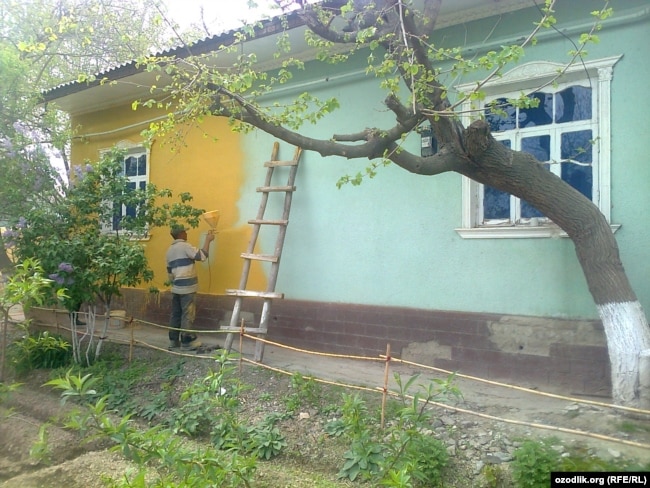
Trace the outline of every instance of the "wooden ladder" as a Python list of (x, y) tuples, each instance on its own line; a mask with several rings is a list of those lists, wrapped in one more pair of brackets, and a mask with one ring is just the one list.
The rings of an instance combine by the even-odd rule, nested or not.
[[(298, 146), (295, 151), (293, 161), (277, 161), (279, 150), (279, 142), (274, 142), (271, 159), (263, 165), (268, 169), (263, 187), (257, 187), (257, 192), (263, 193), (256, 218), (247, 222), (253, 225), (253, 231), (246, 252), (241, 254), (244, 262), (238, 289), (227, 289), (225, 294), (236, 297), (229, 324), (225, 329), (229, 331), (224, 346), (227, 351), (231, 350), (234, 335), (234, 331), (241, 331), (240, 320), (243, 299), (247, 297), (254, 297), (261, 298), (263, 302), (259, 325), (255, 327), (244, 327), (244, 332), (263, 337), (268, 331), (271, 305), (273, 299), (284, 298), (283, 294), (275, 291), (281, 257), (288, 224), (293, 192), (297, 189), (294, 185), (302, 149)], [(253, 261), (271, 262), (266, 291), (254, 291), (246, 289), (251, 266)], [(278, 228), (274, 254), (255, 254), (255, 247), (262, 228), (268, 226), (273, 226)], [(272, 192), (285, 192), (282, 215), (279, 220), (271, 220), (264, 218), (269, 197)], [(288, 180), (286, 186), (272, 186), (272, 179), (275, 168), (289, 167)], [(254, 360), (258, 362), (262, 361), (264, 349), (264, 342), (256, 341)]]

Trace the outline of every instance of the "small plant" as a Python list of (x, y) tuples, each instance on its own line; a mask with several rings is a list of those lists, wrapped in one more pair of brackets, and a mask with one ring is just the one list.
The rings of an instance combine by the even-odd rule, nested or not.
[(21, 384), (17, 383), (5, 384), (7, 383), (0, 382), (0, 405), (4, 402), (10, 397), (11, 393), (19, 388)]
[(380, 482), (381, 486), (393, 488), (413, 488), (413, 484), (411, 475), (409, 473), (409, 468), (406, 467), (398, 471), (393, 470), (389, 472), (387, 476)]
[(11, 363), (17, 374), (24, 374), (36, 369), (54, 369), (69, 365), (72, 361), (72, 355), (71, 344), (61, 336), (49, 333), (47, 331), (39, 333), (35, 336), (30, 335), (27, 328), (25, 326), (25, 335), (11, 345), (10, 352)]
[(346, 478), (354, 482), (360, 474), (362, 480), (369, 480), (374, 476), (381, 472), (381, 466), (385, 459), (382, 453), (382, 447), (379, 443), (372, 441), (369, 436), (364, 436), (353, 441), (349, 450), (344, 453), (345, 462), (338, 474), (338, 478)]
[(504, 469), (501, 465), (495, 464), (487, 464), (482, 468), (481, 473), (484, 478), (484, 482), (481, 486), (485, 488), (494, 488), (506, 486), (509, 480), (510, 476)]
[(346, 433), (352, 438), (360, 437), (364, 435), (368, 432), (369, 426), (368, 422), (369, 418), (367, 405), (358, 394), (350, 395), (344, 393), (342, 396), (343, 400), (342, 413), (342, 419), (345, 424)]
[(261, 424), (248, 428), (248, 438), (245, 444), (247, 451), (253, 453), (257, 458), (268, 460), (277, 455), (287, 446), (287, 442), (276, 425), (278, 418), (273, 416), (268, 416)]
[(266, 402), (270, 401), (273, 397), (269, 392), (263, 392), (258, 396), (258, 400), (259, 400), (262, 402)]
[(625, 420), (620, 423), (619, 428), (620, 431), (626, 433), (650, 432), (650, 426), (628, 420)]
[(49, 464), (51, 463), (51, 457), (52, 453), (50, 448), (48, 444), (49, 436), (49, 432), (48, 430), (49, 426), (46, 422), (45, 424), (41, 425), (39, 429), (39, 436), (38, 440), (32, 446), (30, 450), (30, 457), (44, 463)]
[(448, 458), (447, 450), (444, 444), (433, 436), (429, 428), (432, 421), (432, 411), (429, 407), (431, 401), (452, 396), (456, 397), (461, 394), (453, 384), (453, 374), (444, 380), (435, 380), (425, 385), (420, 385), (420, 389), (423, 393), (417, 393), (412, 396), (408, 393), (420, 376), (416, 374), (404, 383), (399, 375), (394, 376), (399, 389), (399, 400), (403, 406), (397, 415), (388, 434), (387, 456), (388, 473), (396, 470), (401, 471), (407, 468), (410, 475), (415, 481), (429, 485), (437, 485), (441, 482), (443, 470), (447, 464)]
[(299, 373), (294, 373), (291, 377), (290, 385), (292, 389), (292, 393), (284, 398), (284, 404), (288, 411), (294, 413), (303, 406), (318, 406), (320, 402), (320, 391), (316, 382), (310, 377), (306, 377)]
[[(84, 376), (68, 374), (64, 377), (46, 383), (62, 391), (62, 401), (76, 396), (84, 407), (83, 411), (76, 409), (69, 413), (64, 420), (65, 427), (79, 431), (84, 437), (109, 440), (115, 444), (112, 450), (117, 450), (137, 465), (137, 469), (116, 479), (105, 479), (106, 485), (115, 488), (158, 486), (175, 486), (187, 488), (204, 488), (206, 480), (210, 480), (211, 486), (219, 486), (223, 488), (232, 488), (250, 485), (256, 466), (256, 458), (243, 456), (236, 452), (220, 453), (213, 448), (203, 448), (197, 449), (187, 444), (172, 431), (164, 428), (160, 425), (144, 431), (138, 430), (130, 420), (129, 414), (118, 419), (107, 410), (106, 397), (99, 398), (95, 403), (91, 403), (96, 394), (92, 387), (98, 380), (88, 375)], [(47, 458), (47, 430), (42, 429), (39, 440), (31, 452), (43, 458)]]
[(357, 394), (351, 395), (343, 394), (342, 418), (343, 426), (338, 428), (352, 441), (349, 450), (344, 453), (344, 463), (338, 474), (338, 478), (346, 478), (354, 482), (360, 475), (363, 480), (369, 480), (381, 471), (381, 464), (384, 460), (381, 445), (373, 439), (373, 433), (369, 422), (368, 409), (364, 400)]
[(215, 397), (218, 391), (213, 388), (214, 384), (210, 378), (205, 378), (196, 381), (187, 389), (182, 393), (180, 399), (181, 403), (173, 412), (172, 418), (173, 428), (174, 432), (181, 432), (187, 435), (194, 436), (209, 433), (216, 413), (217, 401)]
[(64, 377), (48, 381), (45, 385), (50, 386), (64, 391), (61, 394), (61, 403), (65, 404), (68, 399), (73, 398), (79, 398), (81, 399), (93, 396), (97, 393), (94, 387), (98, 380), (97, 378), (93, 378), (92, 375), (88, 374), (82, 377), (79, 375), (73, 375), (69, 370)]
[(645, 463), (645, 466), (640, 466), (635, 462), (622, 458), (618, 458), (614, 460), (601, 458), (595, 455), (591, 449), (581, 445), (574, 445), (565, 455), (561, 456), (560, 467), (556, 470), (561, 471), (601, 472), (606, 471), (646, 471), (650, 470), (650, 462)]
[(325, 424), (324, 429), (327, 435), (334, 437), (338, 437), (342, 435), (346, 432), (346, 426), (345, 422), (341, 419), (337, 419), (329, 422)]
[(220, 420), (212, 426), (210, 433), (210, 440), (213, 446), (217, 449), (227, 451), (237, 451), (244, 447), (248, 434), (247, 428), (240, 422), (236, 415), (222, 416)]
[(138, 410), (137, 415), (149, 421), (151, 421), (155, 418), (160, 416), (166, 410), (167, 404), (167, 392), (162, 391), (151, 397), (149, 402), (148, 402), (142, 407)]
[(512, 476), (517, 486), (524, 488), (534, 488), (542, 486), (547, 486), (551, 471), (559, 471), (560, 461), (560, 453), (552, 448), (552, 443), (557, 440), (553, 438), (549, 438), (541, 441), (525, 440), (521, 445), (514, 453), (514, 459), (512, 463)]
[[(8, 334), (9, 314), (11, 307), (21, 304), (26, 312), (32, 305), (42, 305), (48, 296), (53, 281), (45, 277), (43, 267), (38, 259), (28, 258), (16, 266), (12, 277), (0, 288), (0, 319), (2, 327), (2, 335), (0, 349), (0, 382), (4, 381), (6, 357), (8, 341)], [(59, 289), (54, 296), (59, 300), (65, 298), (65, 290)], [(24, 365), (29, 368), (29, 364)]]
[(338, 404), (336, 403), (328, 403), (321, 408), (319, 413), (326, 416), (339, 414), (340, 412), (340, 408)]
[(351, 440), (350, 448), (344, 455), (344, 464), (337, 476), (353, 481), (359, 478), (366, 481), (373, 481), (383, 486), (399, 487), (426, 486), (436, 486), (441, 483), (443, 471), (447, 464), (448, 454), (445, 445), (433, 436), (429, 428), (432, 420), (431, 401), (451, 396), (459, 396), (460, 392), (453, 383), (453, 375), (444, 380), (436, 380), (425, 386), (420, 385), (425, 394), (410, 395), (409, 391), (414, 385), (419, 376), (415, 375), (405, 382), (397, 374), (395, 378), (399, 388), (397, 395), (399, 401), (394, 403), (395, 417), (386, 429), (380, 429), (368, 414), (368, 407), (358, 394), (352, 395), (343, 394), (342, 419), (328, 423), (325, 429), (331, 435), (342, 435)]
[[(207, 434), (212, 436), (217, 447), (222, 446), (226, 449), (230, 444), (232, 438), (236, 439), (240, 438), (238, 423), (236, 416), (236, 410), (239, 404), (238, 397), (242, 387), (234, 377), (234, 367), (229, 364), (230, 355), (225, 351), (216, 359), (218, 366), (216, 370), (211, 370), (205, 378), (196, 381), (181, 394), (181, 404), (173, 412), (172, 424), (175, 432), (180, 432), (193, 436)], [(215, 417), (221, 419), (218, 423), (214, 424)]]

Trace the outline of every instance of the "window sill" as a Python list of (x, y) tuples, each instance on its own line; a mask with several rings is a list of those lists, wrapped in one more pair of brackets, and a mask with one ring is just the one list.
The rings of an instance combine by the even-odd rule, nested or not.
[[(151, 234), (147, 233), (143, 235), (134, 234), (125, 232), (120, 230), (120, 236), (131, 241), (149, 241), (151, 238)], [(112, 235), (117, 236), (117, 232), (110, 230), (103, 230), (100, 232), (104, 235)]]
[[(547, 225), (533, 226), (509, 226), (499, 227), (495, 226), (489, 227), (465, 228), (460, 228), (454, 229), (462, 239), (503, 239), (526, 238), (553, 238), (568, 237), (565, 232), (555, 225)], [(620, 224), (610, 224), (612, 231), (614, 234), (621, 226)]]

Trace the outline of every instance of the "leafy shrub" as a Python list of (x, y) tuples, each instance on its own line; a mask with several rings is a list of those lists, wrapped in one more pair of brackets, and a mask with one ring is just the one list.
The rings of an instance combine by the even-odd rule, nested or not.
[(426, 486), (439, 486), (442, 480), (442, 473), (448, 462), (448, 452), (446, 447), (443, 442), (429, 434), (419, 432), (412, 436), (406, 448), (404, 457), (407, 464), (412, 465), (411, 475), (419, 481), (425, 483)]
[(525, 440), (515, 452), (512, 464), (512, 477), (518, 487), (527, 488), (534, 488), (548, 485), (551, 472), (559, 470), (561, 458), (559, 452), (552, 448), (552, 444), (556, 439), (551, 438), (540, 441)]
[(363, 480), (369, 480), (374, 476), (381, 472), (381, 468), (384, 461), (383, 450), (381, 444), (375, 442), (367, 436), (362, 437), (354, 440), (351, 445), (349, 450), (344, 453), (345, 462), (338, 474), (338, 478), (347, 478), (354, 482), (360, 474)]
[(342, 419), (326, 425), (325, 430), (332, 435), (343, 435), (351, 441), (350, 448), (344, 455), (344, 464), (338, 474), (339, 478), (346, 478), (352, 481), (359, 479), (378, 482), (382, 486), (398, 487), (427, 486), (437, 486), (441, 484), (443, 471), (448, 461), (448, 453), (445, 445), (435, 437), (429, 428), (432, 420), (432, 410), (428, 408), (431, 401), (440, 397), (457, 396), (461, 394), (452, 383), (453, 375), (446, 380), (437, 380), (425, 386), (420, 385), (425, 393), (422, 397), (418, 394), (411, 396), (408, 392), (418, 378), (417, 374), (404, 383), (397, 374), (396, 381), (399, 387), (399, 404), (402, 406), (391, 414), (393, 418), (386, 428), (381, 428), (368, 414), (368, 408), (360, 395), (343, 395)]
[(276, 426), (254, 426), (249, 428), (248, 433), (248, 438), (246, 444), (247, 451), (253, 453), (258, 458), (268, 460), (277, 455), (288, 445), (285, 438)]
[(17, 374), (21, 375), (36, 369), (54, 369), (65, 366), (70, 364), (72, 360), (72, 353), (71, 344), (59, 335), (51, 334), (46, 331), (40, 333), (35, 337), (27, 334), (22, 338), (13, 343), (10, 349), (10, 360)]

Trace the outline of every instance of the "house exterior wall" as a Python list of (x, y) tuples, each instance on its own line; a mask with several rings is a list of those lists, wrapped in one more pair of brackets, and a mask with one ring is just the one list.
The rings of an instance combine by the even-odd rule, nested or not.
[[(199, 292), (224, 295), (226, 288), (236, 288), (239, 281), (241, 266), (239, 255), (247, 246), (252, 231), (246, 223), (247, 216), (240, 216), (237, 204), (246, 174), (238, 135), (231, 131), (224, 119), (210, 118), (196, 128), (181, 128), (182, 137), (174, 143), (176, 135), (170, 135), (161, 141), (156, 141), (151, 147), (149, 157), (149, 181), (158, 187), (172, 190), (174, 197), (184, 191), (193, 195), (192, 205), (207, 211), (220, 210), (217, 238), (211, 246), (209, 259), (197, 265), (199, 276)], [(74, 117), (72, 123), (83, 137), (75, 140), (72, 147), (72, 160), (74, 164), (97, 161), (102, 151), (117, 145), (127, 147), (144, 145), (140, 132), (148, 126), (148, 122), (162, 115), (154, 110), (142, 108), (134, 112), (129, 103), (108, 110)], [(172, 240), (167, 229), (152, 229), (145, 242), (146, 255), (154, 274), (154, 282), (140, 285), (144, 289), (153, 286), (164, 290), (167, 277), (165, 266), (165, 253)], [(209, 226), (201, 220), (199, 227), (188, 231), (188, 241), (197, 246), (201, 247)], [(266, 285), (266, 277), (261, 266), (252, 266), (249, 283), (263, 290)]]
[[(464, 239), (455, 231), (461, 224), (461, 176), (449, 173), (433, 177), (417, 176), (393, 166), (379, 169), (377, 176), (358, 187), (348, 185), (337, 190), (336, 183), (341, 176), (365, 171), (368, 161), (352, 161), (305, 152), (301, 160), (277, 287), (287, 298), (273, 304), (269, 338), (295, 345), (342, 353), (381, 354), (389, 341), (396, 356), (466, 373), (570, 392), (609, 396), (610, 387), (605, 338), (571, 241), (566, 238), (522, 239)], [(223, 295), (225, 288), (237, 288), (242, 263), (239, 254), (245, 250), (250, 232), (247, 220), (256, 216), (261, 196), (254, 189), (262, 185), (274, 139), (258, 130), (245, 135), (232, 135), (221, 121), (207, 120), (202, 130), (220, 140), (215, 143), (192, 131), (178, 155), (155, 144), (151, 151), (151, 182), (194, 194), (196, 206), (221, 210), (217, 250), (207, 269), (201, 268), (197, 328), (218, 328), (232, 304), (232, 299)], [(650, 311), (650, 264), (647, 248), (650, 230), (643, 217), (643, 209), (650, 208), (650, 193), (645, 190), (650, 177), (645, 148), (647, 100), (644, 83), (650, 76), (645, 48), (650, 40), (647, 2), (627, 1), (621, 19), (598, 32), (602, 43), (588, 46), (589, 60), (624, 55), (613, 69), (612, 96), (612, 223), (621, 225), (616, 234), (624, 266), (644, 308)], [(312, 62), (288, 87), (274, 94), (274, 102), (290, 101), (304, 89), (323, 98), (338, 97), (342, 108), (316, 126), (305, 125), (303, 135), (325, 138), (371, 127), (390, 128), (394, 120), (381, 103), (384, 97), (375, 84), (361, 76), (367, 60), (361, 55), (342, 66), (321, 67)], [(506, 15), (504, 20), (489, 19), (440, 31), (437, 38), (480, 49), (481, 43), (496, 26), (491, 40), (508, 44), (528, 33), (536, 16), (531, 9)], [(158, 303), (147, 301), (144, 293), (127, 289), (123, 304), (131, 314), (161, 323), (167, 322), (169, 298), (165, 292)], [(524, 61), (542, 60), (563, 62), (574, 45), (556, 34), (528, 49)], [(129, 105), (77, 119), (89, 131), (107, 130), (133, 121)], [(594, 4), (584, 0), (560, 3), (557, 14), (560, 29), (587, 22)], [(163, 253), (170, 240), (164, 231), (154, 231), (146, 247), (156, 275), (156, 285), (163, 289)], [(123, 138), (137, 142), (139, 130), (74, 146), (73, 158), (76, 162)], [(267, 268), (255, 267), (248, 289), (265, 290)], [(273, 253), (275, 234), (261, 231), (260, 252)], [(294, 148), (282, 143), (280, 159), (291, 159)], [(420, 138), (414, 135), (404, 143), (418, 153)], [(281, 203), (272, 201), (266, 216), (279, 215)], [(258, 304), (247, 298), (243, 309), (259, 314)], [(190, 240), (207, 229), (203, 223)], [(454, 84), (472, 81), (458, 78)]]
[[(597, 318), (597, 314), (571, 241), (566, 238), (464, 240), (453, 230), (460, 226), (461, 198), (461, 177), (453, 173), (430, 177), (412, 175), (394, 166), (380, 169), (377, 176), (358, 187), (348, 185), (339, 190), (335, 185), (340, 176), (364, 171), (368, 161), (348, 161), (332, 157), (324, 159), (312, 152), (304, 154), (298, 176), (291, 223), (288, 231), (278, 288), (293, 299), (366, 304), (566, 318)], [(612, 223), (622, 225), (616, 234), (624, 265), (646, 311), (650, 308), (650, 284), (647, 279), (650, 265), (646, 248), (650, 230), (638, 213), (650, 203), (642, 184), (650, 175), (650, 167), (643, 156), (645, 116), (648, 106), (643, 83), (649, 73), (642, 46), (650, 39), (647, 12), (641, 11), (642, 20), (604, 29), (599, 33), (602, 43), (588, 46), (589, 60), (624, 54), (614, 69), (612, 84)], [(306, 125), (304, 134), (324, 137), (360, 130), (366, 127), (391, 128), (392, 118), (381, 105), (383, 96), (372, 82), (350, 74), (364, 69), (365, 58), (345, 65), (347, 79), (330, 72), (328, 81), (308, 85), (311, 93), (323, 97), (338, 96), (342, 107), (316, 128)], [(526, 51), (525, 62), (537, 60), (566, 61), (573, 44), (556, 34)], [(535, 16), (529, 11), (522, 11), (501, 20), (493, 39), (513, 40), (528, 32)], [(439, 32), (439, 38), (469, 42), (486, 38), (496, 21), (489, 19), (466, 26), (458, 26)], [(253, 175), (254, 167), (269, 150), (272, 139), (265, 134), (255, 133), (242, 140), (245, 159)], [(569, 16), (569, 25), (589, 22), (590, 2), (572, 2), (567, 12), (562, 1), (556, 17)], [(241, 216), (252, 214), (258, 199), (250, 189), (241, 193)], [(296, 79), (299, 90), (280, 93), (288, 100), (300, 92), (300, 85), (318, 80), (317, 69), (309, 65), (303, 79)], [(407, 142), (410, 149), (418, 151), (419, 140), (415, 137)]]

